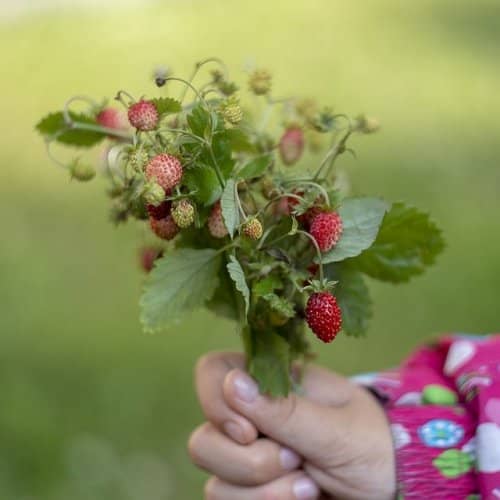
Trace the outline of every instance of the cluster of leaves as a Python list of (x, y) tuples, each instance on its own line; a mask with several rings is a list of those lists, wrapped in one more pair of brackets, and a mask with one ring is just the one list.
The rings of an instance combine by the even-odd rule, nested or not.
[[(309, 336), (304, 327), (304, 309), (309, 293), (306, 285), (335, 283), (334, 294), (342, 312), (344, 333), (357, 337), (365, 333), (372, 309), (366, 278), (396, 283), (407, 281), (430, 265), (444, 246), (440, 231), (425, 213), (401, 203), (390, 204), (378, 198), (350, 196), (336, 185), (335, 160), (349, 150), (347, 143), (353, 135), (372, 133), (377, 127), (376, 122), (363, 116), (353, 119), (319, 107), (311, 100), (274, 100), (271, 95), (271, 79), (269, 73), (258, 69), (249, 76), (249, 90), (261, 99), (262, 117), (258, 126), (249, 118), (253, 114), (239, 106), (238, 86), (229, 77), (223, 64), (204, 85), (194, 88), (192, 82), (165, 76), (160, 83), (168, 92), (176, 82), (185, 84), (180, 98), (162, 97), (151, 99), (159, 115), (158, 125), (149, 132), (106, 126), (99, 122), (98, 115), (104, 106), (91, 103), (86, 113), (76, 113), (68, 109), (48, 115), (36, 125), (49, 146), (58, 143), (68, 146), (89, 147), (108, 139), (105, 175), (109, 177), (113, 219), (119, 223), (130, 217), (140, 220), (148, 219), (147, 205), (151, 203), (151, 181), (145, 174), (145, 167), (156, 154), (167, 153), (180, 159), (183, 170), (182, 180), (162, 201), (176, 202), (186, 198), (195, 208), (194, 223), (168, 242), (147, 279), (141, 302), (141, 321), (146, 332), (159, 332), (191, 310), (203, 306), (240, 324), (250, 372), (258, 379), (262, 391), (274, 395), (287, 394), (293, 384), (290, 374), (290, 363), (310, 358)], [(311, 243), (307, 213), (318, 208), (323, 211), (337, 211), (344, 223), (339, 242), (323, 254)], [(218, 204), (228, 236), (215, 238), (207, 224)], [(253, 239), (246, 236), (243, 229), (249, 219), (257, 219), (264, 228), (262, 237)], [(303, 154), (304, 142), (316, 154), (322, 141), (327, 143), (323, 161)], [(196, 65), (195, 75), (207, 62), (219, 64), (219, 60), (207, 60)], [(55, 160), (78, 178), (72, 165)], [(117, 97), (128, 108), (131, 104), (119, 93)], [(272, 111), (279, 116), (275, 123), (268, 119)], [(183, 102), (190, 91), (194, 95), (190, 103)]]

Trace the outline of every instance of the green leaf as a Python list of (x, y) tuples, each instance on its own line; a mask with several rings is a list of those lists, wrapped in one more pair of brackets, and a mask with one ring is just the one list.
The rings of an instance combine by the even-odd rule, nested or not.
[[(71, 128), (65, 121), (63, 112), (56, 112), (48, 115), (43, 118), (37, 123), (36, 128), (41, 135), (48, 139), (56, 141), (67, 145), (83, 147), (90, 147), (95, 145), (105, 138), (106, 134), (100, 132)], [(88, 116), (82, 113), (69, 112), (71, 121), (98, 126), (94, 118)]]
[(290, 349), (286, 340), (271, 330), (267, 331), (263, 331), (247, 333), (246, 337), (249, 373), (257, 380), (261, 392), (275, 397), (288, 395), (291, 386), (290, 377)]
[(248, 314), (250, 303), (250, 292), (246, 281), (244, 272), (240, 264), (234, 255), (229, 256), (230, 261), (227, 265), (227, 269), (230, 276), (233, 281), (234, 281), (236, 289), (241, 293), (244, 299), (245, 303), (245, 314)]
[(267, 277), (255, 283), (252, 288), (252, 292), (256, 299), (257, 298), (269, 294), (275, 291), (275, 290), (283, 288), (283, 284), (281, 280), (277, 276), (273, 275), (268, 275)]
[(335, 288), (334, 293), (342, 312), (342, 327), (345, 333), (350, 336), (361, 336), (366, 333), (368, 322), (372, 315), (372, 302), (370, 298), (369, 291), (360, 272), (343, 265), (329, 265), (324, 268), (325, 275), (331, 280), (339, 281)]
[(472, 469), (474, 462), (470, 455), (457, 449), (448, 449), (435, 458), (432, 463), (441, 473), (445, 478), (456, 478), (468, 472)]
[(364, 273), (376, 279), (395, 283), (408, 281), (411, 277), (422, 273), (426, 267), (433, 264), (437, 255), (444, 249), (444, 243), (441, 232), (434, 222), (430, 220), (429, 215), (419, 211), (413, 207), (408, 207), (401, 203), (395, 203), (385, 216), (380, 230), (374, 244), (356, 259), (355, 264)]
[(211, 298), (218, 284), (218, 272), (220, 268), (220, 255), (215, 249), (178, 249), (159, 260), (148, 277), (140, 303), (141, 309), (141, 322), (146, 333), (153, 333), (163, 330), (185, 312), (200, 307)]
[(208, 127), (209, 125), (209, 115), (207, 111), (202, 104), (197, 104), (192, 110), (190, 114), (187, 117), (187, 121), (192, 133), (202, 138), (206, 138), (206, 136), (209, 131)]
[(343, 222), (343, 233), (337, 245), (330, 251), (323, 255), (323, 263), (339, 262), (349, 258), (357, 256), (372, 245), (376, 237), (384, 216), (389, 207), (387, 203), (381, 199), (364, 197), (365, 198), (349, 198), (344, 200), (339, 212)]
[[(225, 134), (216, 134), (212, 139), (212, 148), (217, 165), (220, 169), (225, 179), (230, 177), (234, 167), (235, 161), (232, 157), (231, 143)], [(215, 166), (214, 158), (210, 155), (208, 158), (209, 163)]]
[(206, 307), (220, 317), (221, 316), (234, 321), (238, 321), (240, 319), (238, 311), (239, 311), (239, 306), (238, 302), (239, 296), (234, 293), (233, 282), (227, 270), (225, 263), (220, 268), (218, 275), (220, 280), (219, 285), (211, 299), (206, 303)]
[(185, 172), (183, 180), (190, 190), (195, 192), (194, 197), (197, 202), (206, 206), (211, 205), (221, 197), (222, 189), (215, 173), (212, 167), (205, 165), (201, 165), (190, 169)]
[(226, 129), (222, 134), (228, 139), (230, 144), (233, 151), (238, 152), (254, 153), (256, 149), (254, 145), (252, 144), (248, 135), (244, 133), (241, 129), (235, 128)]
[(273, 293), (269, 293), (262, 296), (262, 299), (266, 301), (272, 309), (278, 313), (282, 316), (286, 318), (291, 318), (295, 316), (295, 311), (293, 303), (288, 300)]
[(261, 176), (270, 165), (272, 161), (271, 155), (266, 155), (254, 159), (244, 165), (241, 169), (237, 174), (238, 178), (245, 180), (255, 178)]
[(237, 198), (236, 182), (232, 179), (228, 179), (221, 198), (221, 206), (224, 222), (231, 238), (232, 238), (236, 230), (240, 223), (240, 218)]
[(182, 110), (182, 106), (180, 102), (175, 99), (168, 97), (160, 97), (152, 99), (151, 100), (157, 109), (158, 113), (161, 117), (171, 114), (177, 113)]

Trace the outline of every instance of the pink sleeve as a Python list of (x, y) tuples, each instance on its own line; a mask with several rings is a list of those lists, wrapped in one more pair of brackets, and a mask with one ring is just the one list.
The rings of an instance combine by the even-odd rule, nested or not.
[(478, 337), (453, 335), (445, 337), (437, 345), (422, 348), (411, 356), (399, 369), (370, 376), (357, 377), (358, 382), (370, 386), (384, 402), (393, 435), (396, 457), (398, 483), (401, 499), (465, 499), (500, 500), (500, 335)]

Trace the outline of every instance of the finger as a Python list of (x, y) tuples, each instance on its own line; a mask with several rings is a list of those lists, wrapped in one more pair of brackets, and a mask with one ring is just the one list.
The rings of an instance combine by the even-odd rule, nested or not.
[(211, 478), (207, 483), (205, 489), (205, 500), (266, 500), (270, 499), (291, 500), (317, 500), (320, 494), (319, 489), (313, 481), (301, 472), (289, 474), (265, 485), (257, 487), (243, 487), (232, 485), (216, 478)]
[(313, 461), (321, 456), (325, 452), (325, 448), (340, 440), (342, 430), (347, 427), (346, 415), (341, 408), (328, 407), (302, 397), (292, 394), (286, 398), (271, 398), (261, 395), (254, 380), (241, 370), (235, 369), (228, 374), (224, 381), (224, 396), (228, 405), (236, 411), (253, 422), (257, 429), (270, 438), (294, 450), (305, 458)]
[(235, 442), (223, 434), (210, 423), (205, 423), (193, 432), (190, 438), (188, 448), (192, 461), (201, 468), (229, 483), (244, 486), (255, 486), (264, 484), (276, 479), (298, 468), (301, 463), (301, 458), (293, 451), (283, 447), (273, 441), (266, 439), (259, 439), (248, 445), (242, 445)]
[(238, 353), (210, 353), (202, 357), (198, 362), (195, 371), (196, 387), (201, 406), (206, 418), (232, 439), (241, 444), (248, 444), (257, 438), (258, 433), (255, 426), (228, 406), (224, 399), (222, 387), (226, 375), (235, 368), (244, 369), (245, 364), (243, 355)]
[(347, 404), (351, 399), (353, 394), (354, 386), (348, 379), (327, 369), (317, 366), (312, 365), (307, 367), (301, 382), (302, 395), (306, 398), (322, 405), (339, 407)]

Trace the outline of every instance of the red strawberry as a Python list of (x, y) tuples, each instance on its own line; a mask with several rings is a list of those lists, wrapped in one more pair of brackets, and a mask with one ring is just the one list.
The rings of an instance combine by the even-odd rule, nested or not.
[(97, 123), (103, 127), (121, 130), (126, 129), (128, 125), (124, 113), (120, 110), (110, 107), (106, 107), (101, 110), (96, 117)]
[(163, 153), (156, 156), (150, 160), (145, 169), (145, 173), (148, 180), (155, 179), (158, 184), (167, 192), (169, 191), (179, 183), (183, 174), (183, 168), (178, 158), (169, 154)]
[(317, 292), (310, 296), (307, 303), (305, 313), (306, 320), (308, 325), (315, 335), (321, 340), (326, 343), (331, 342), (336, 336), (341, 329), (342, 325), (342, 315), (340, 307), (338, 306), (336, 298), (332, 296), (329, 292)]
[(341, 236), (343, 228), (343, 224), (340, 215), (336, 212), (324, 212), (317, 215), (314, 218), (311, 223), (309, 233), (313, 236), (322, 252), (326, 252), (333, 248), (339, 240)]
[(170, 215), (171, 209), (171, 201), (166, 200), (157, 206), (150, 204), (147, 205), (147, 210), (150, 217), (157, 220), (160, 220)]
[(208, 228), (211, 235), (216, 238), (223, 238), (228, 235), (228, 231), (223, 220), (221, 207), (220, 205), (220, 201), (217, 201), (213, 207), (210, 215), (207, 222)]
[(151, 101), (141, 100), (140, 101), (131, 105), (128, 110), (128, 117), (130, 124), (138, 130), (143, 131), (148, 131), (153, 130), (157, 127), (159, 120), (159, 115), (156, 107)]
[(302, 226), (307, 230), (309, 230), (311, 224), (314, 218), (321, 213), (325, 211), (321, 206), (315, 205), (307, 210), (306, 212), (298, 216), (297, 215), (297, 219)]
[(175, 223), (171, 215), (167, 215), (165, 218), (158, 220), (154, 218), (150, 217), (150, 224), (151, 228), (156, 235), (161, 238), (167, 240), (171, 240), (176, 236), (179, 231), (178, 227)]
[(297, 162), (302, 155), (304, 148), (304, 134), (301, 128), (297, 126), (290, 126), (284, 133), (280, 140), (279, 147), (280, 155), (282, 160), (285, 165), (291, 165)]
[(144, 272), (148, 273), (152, 270), (154, 263), (162, 254), (162, 250), (158, 248), (152, 247), (145, 247), (140, 249), (139, 256), (139, 260), (141, 268)]

